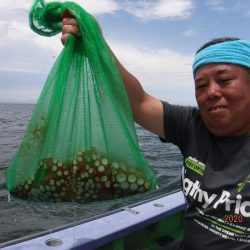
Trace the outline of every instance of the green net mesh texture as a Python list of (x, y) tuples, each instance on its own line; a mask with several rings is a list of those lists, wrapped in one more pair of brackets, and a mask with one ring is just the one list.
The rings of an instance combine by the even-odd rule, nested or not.
[(66, 8), (78, 19), (82, 39), (70, 36), (51, 70), (34, 111), (20, 147), (17, 153), (9, 165), (6, 176), (7, 188), (14, 197), (30, 200), (56, 202), (76, 202), (80, 203), (101, 200), (112, 199), (139, 193), (156, 188), (156, 177), (140, 151), (136, 135), (133, 118), (126, 91), (115, 61), (103, 38), (95, 19), (78, 5), (72, 2), (46, 4), (43, 0), (38, 0), (33, 4), (30, 14), (30, 25), (33, 30), (41, 35), (50, 36), (62, 31), (61, 14)]

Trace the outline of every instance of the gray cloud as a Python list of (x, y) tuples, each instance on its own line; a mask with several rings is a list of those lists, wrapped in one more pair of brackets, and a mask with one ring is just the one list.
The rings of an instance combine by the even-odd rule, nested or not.
[(14, 72), (9, 73), (11, 72), (0, 71), (0, 101), (3, 102), (18, 102), (16, 103), (28, 102), (35, 103), (38, 98), (42, 88), (46, 79), (46, 74), (41, 74)]
[(159, 0), (157, 1), (125, 1), (122, 5), (125, 11), (145, 21), (148, 21), (158, 19), (185, 19), (189, 17), (191, 15), (193, 7), (193, 1), (191, 0)]
[[(0, 28), (1, 32), (0, 49), (0, 101), (28, 102), (37, 99), (47, 76), (55, 60), (62, 48), (60, 41), (60, 37), (46, 38), (33, 33), (29, 27), (28, 20), (28, 11), (33, 1), (31, 0), (12, 0), (10, 1), (0, 1), (0, 7), (6, 10), (0, 15)], [(135, 74), (139, 76), (147, 89), (154, 89), (156, 96), (165, 92), (164, 86), (160, 83), (160, 79), (168, 78), (168, 80), (174, 83), (173, 88), (178, 86), (189, 89), (188, 85), (184, 87), (182, 83), (188, 81), (183, 75), (177, 74), (174, 70), (171, 74), (171, 65), (174, 60), (185, 61), (190, 60), (186, 57), (169, 52), (168, 56), (170, 62), (168, 71), (166, 73), (167, 64), (165, 52), (169, 50), (156, 51), (150, 50), (143, 51), (134, 47), (127, 48), (127, 53), (123, 54), (117, 50), (118, 57), (125, 62), (125, 66), (131, 68), (131, 63), (135, 63), (134, 68)], [(106, 5), (100, 4), (100, 0), (84, 1), (86, 0), (77, 0), (82, 6), (86, 5), (95, 10), (97, 14), (106, 13), (113, 13), (119, 10), (123, 10), (142, 19), (149, 19), (148, 20), (171, 17), (172, 18), (187, 18), (190, 14), (192, 10), (192, 0), (149, 1), (147, 6), (144, 1), (126, 1), (102, 0)], [(158, 60), (161, 62), (160, 66), (151, 67), (144, 62), (148, 60)], [(140, 6), (143, 7), (141, 13), (137, 14)], [(120, 46), (126, 45), (126, 41), (123, 41)], [(153, 16), (148, 15), (152, 9)], [(178, 68), (182, 71), (179, 64)], [(186, 68), (183, 65), (185, 73)], [(165, 64), (164, 68), (161, 67)]]
[(247, 13), (250, 9), (246, 9), (246, 3), (243, 2), (245, 1), (237, 0), (207, 0), (206, 3), (206, 5), (210, 7), (213, 10), (221, 12), (234, 12)]

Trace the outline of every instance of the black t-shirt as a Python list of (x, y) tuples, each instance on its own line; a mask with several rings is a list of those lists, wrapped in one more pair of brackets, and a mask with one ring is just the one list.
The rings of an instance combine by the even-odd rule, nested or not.
[(213, 135), (207, 130), (202, 121), (199, 112), (197, 108), (179, 106), (163, 103), (164, 107), (164, 124), (166, 141), (171, 142), (179, 147), (183, 155), (182, 187), (187, 202), (187, 206), (184, 224), (184, 243), (185, 249), (200, 250), (232, 250), (250, 249), (250, 134), (237, 137), (218, 137)]

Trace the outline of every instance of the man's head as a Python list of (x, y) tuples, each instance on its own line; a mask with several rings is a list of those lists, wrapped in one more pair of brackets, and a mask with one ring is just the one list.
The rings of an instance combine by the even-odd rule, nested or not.
[(193, 71), (195, 83), (195, 94), (202, 118), (209, 131), (218, 136), (235, 136), (242, 135), (250, 131), (250, 42), (245, 41), (233, 38), (221, 39), (216, 39), (204, 45), (198, 52), (193, 64)]

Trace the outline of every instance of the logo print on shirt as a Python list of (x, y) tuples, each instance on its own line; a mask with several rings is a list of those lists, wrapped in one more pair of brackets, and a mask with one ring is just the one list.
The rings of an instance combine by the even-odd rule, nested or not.
[(204, 164), (201, 162), (200, 162), (196, 159), (190, 156), (185, 158), (185, 163), (188, 168), (193, 171), (197, 173), (202, 176), (203, 176), (205, 169), (205, 164)]
[(238, 188), (237, 189), (238, 193), (242, 191), (244, 187), (248, 184), (250, 184), (250, 173), (247, 178), (246, 178), (244, 182), (238, 184)]

